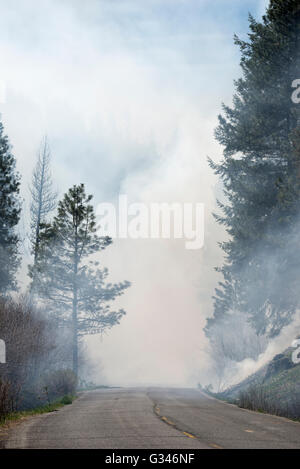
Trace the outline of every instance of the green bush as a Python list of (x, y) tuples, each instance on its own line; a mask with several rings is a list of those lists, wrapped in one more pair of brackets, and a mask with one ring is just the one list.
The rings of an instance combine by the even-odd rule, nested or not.
[(61, 402), (60, 400), (61, 404), (66, 405), (72, 404), (73, 401), (73, 397), (69, 395), (65, 395), (61, 400)]
[(43, 382), (43, 388), (49, 402), (54, 399), (60, 398), (63, 396), (71, 396), (75, 394), (77, 386), (77, 378), (73, 371), (69, 369), (61, 369), (50, 373), (44, 377)]

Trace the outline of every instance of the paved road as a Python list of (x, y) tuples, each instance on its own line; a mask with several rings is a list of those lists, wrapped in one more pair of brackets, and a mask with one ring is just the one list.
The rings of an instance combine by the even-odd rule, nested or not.
[(300, 423), (278, 417), (245, 410), (209, 397), (195, 390), (179, 389), (159, 389), (150, 391), (150, 396), (159, 408), (159, 414), (163, 415), (178, 427), (195, 436), (202, 442), (216, 448), (235, 449), (267, 449), (280, 448), (285, 449), (300, 448)]
[(73, 404), (53, 413), (33, 417), (12, 429), (5, 445), (6, 448), (92, 448), (115, 449), (187, 449), (232, 448), (300, 448), (300, 424), (276, 417), (246, 411), (208, 397), (195, 390), (189, 389), (166, 389), (160, 388), (136, 389), (115, 388), (94, 391), (82, 394)]

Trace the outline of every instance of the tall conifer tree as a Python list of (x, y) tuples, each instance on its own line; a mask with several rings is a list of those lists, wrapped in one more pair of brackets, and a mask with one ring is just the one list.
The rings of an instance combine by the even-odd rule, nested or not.
[(16, 289), (15, 275), (20, 262), (18, 249), (19, 239), (15, 229), (19, 221), (20, 215), (19, 182), (19, 177), (15, 167), (15, 159), (11, 152), (11, 148), (7, 136), (4, 135), (4, 131), (2, 123), (0, 121), (0, 294), (6, 294), (8, 291)]
[(224, 147), (224, 158), (219, 165), (210, 160), (211, 166), (222, 179), (227, 202), (218, 204), (222, 214), (216, 216), (217, 221), (225, 226), (230, 239), (222, 244), (225, 255), (225, 264), (219, 269), (225, 278), (216, 290), (214, 316), (208, 320), (206, 331), (209, 336), (215, 322), (234, 311), (242, 311), (249, 317), (259, 334), (275, 335), (291, 321), (300, 304), (299, 285), (299, 247), (295, 241), (294, 233), (299, 224), (299, 109), (292, 99), (292, 82), (300, 76), (300, 9), (299, 0), (271, 0), (269, 7), (261, 23), (250, 16), (250, 30), (248, 42), (235, 37), (235, 42), (241, 49), (241, 66), (243, 75), (235, 84), (235, 93), (232, 107), (223, 106), (223, 115), (219, 117), (219, 125), (216, 131), (216, 138)]
[(99, 237), (96, 232), (96, 222), (93, 208), (90, 203), (92, 196), (86, 194), (84, 185), (72, 186), (58, 205), (58, 213), (51, 224), (41, 224), (40, 234), (39, 253), (35, 265), (31, 267), (31, 276), (35, 275), (36, 281), (36, 290), (45, 301), (48, 312), (56, 318), (58, 323), (71, 329), (73, 334), (72, 346), (73, 350), (73, 370), (77, 375), (78, 369), (78, 342), (81, 337), (87, 334), (100, 333), (118, 323), (125, 313), (123, 309), (112, 311), (110, 304), (127, 289), (130, 283), (126, 281), (115, 284), (107, 283), (108, 270), (99, 268), (99, 264), (91, 256), (104, 249), (113, 241), (107, 237)]

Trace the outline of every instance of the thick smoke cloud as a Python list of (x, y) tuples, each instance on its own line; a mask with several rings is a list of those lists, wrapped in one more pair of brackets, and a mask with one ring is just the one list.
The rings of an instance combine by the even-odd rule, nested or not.
[[(85, 182), (88, 192), (95, 193), (94, 202), (116, 201), (119, 193), (126, 193), (133, 202), (202, 202), (206, 205), (205, 247), (199, 251), (186, 251), (181, 241), (118, 241), (101, 257), (101, 261), (111, 269), (113, 280), (127, 279), (133, 282), (132, 288), (119, 302), (129, 312), (123, 323), (101, 339), (94, 337), (88, 339), (89, 353), (109, 383), (132, 384), (137, 383), (196, 384), (201, 370), (209, 370), (205, 340), (202, 330), (206, 317), (212, 312), (211, 296), (217, 280), (213, 267), (222, 261), (216, 242), (223, 239), (224, 234), (210, 216), (215, 205), (216, 181), (207, 164), (207, 154), (217, 160), (222, 152), (214, 140), (213, 133), (221, 101), (230, 102), (233, 89), (232, 80), (239, 76), (239, 56), (232, 40), (233, 32), (245, 36), (247, 29), (247, 10), (259, 15), (265, 2), (232, 0), (191, 0), (150, 0), (146, 2), (135, 0), (92, 0), (88, 2), (44, 0), (12, 1), (2, 6), (0, 22), (1, 79), (6, 82), (6, 101), (1, 106), (2, 117), (11, 140), (23, 180), (24, 211), (28, 206), (28, 183), (41, 137), (47, 132), (53, 155), (53, 175), (62, 194), (72, 184)], [(25, 262), (20, 278), (23, 288), (27, 284)], [(28, 228), (25, 211), (21, 227), (23, 236)]]

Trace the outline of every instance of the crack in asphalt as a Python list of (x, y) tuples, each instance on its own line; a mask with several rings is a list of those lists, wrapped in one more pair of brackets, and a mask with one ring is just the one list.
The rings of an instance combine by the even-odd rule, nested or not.
[[(186, 437), (193, 439), (195, 439), (202, 443), (204, 442), (199, 438), (199, 437), (195, 435), (185, 431), (182, 429), (168, 417), (160, 415), (160, 408), (156, 402), (152, 399), (148, 393), (147, 394), (149, 398), (153, 403), (153, 411), (156, 416), (157, 417), (166, 424), (177, 430), (179, 432)], [(223, 449), (222, 447), (216, 444), (212, 443), (207, 443), (211, 448), (216, 449)]]

